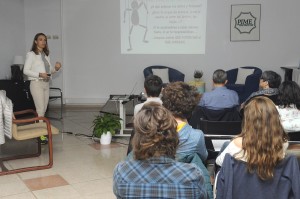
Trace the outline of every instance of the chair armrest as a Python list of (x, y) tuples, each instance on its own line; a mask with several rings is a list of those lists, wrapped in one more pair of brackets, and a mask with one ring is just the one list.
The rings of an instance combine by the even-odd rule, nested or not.
[(62, 96), (62, 90), (59, 88), (54, 87), (50, 87), (50, 90), (52, 90), (56, 92), (56, 93), (54, 93), (52, 94), (57, 94), (58, 91), (59, 92), (59, 96), (55, 96), (51, 95), (48, 97), (53, 98), (61, 98)]
[(49, 119), (45, 117), (33, 117), (35, 118), (20, 119), (13, 119), (13, 123), (16, 124), (32, 123), (38, 121), (42, 120), (50, 125)]
[(58, 91), (62, 92), (60, 88), (52, 87), (50, 87), (50, 90), (60, 90)]
[(38, 115), (36, 111), (32, 109), (29, 109), (25, 110), (14, 112), (14, 115), (21, 115), (30, 113), (34, 115), (36, 117), (38, 117)]
[[(50, 89), (49, 99), (53, 99), (62, 98), (62, 90), (60, 88), (56, 88), (52, 87)], [(53, 92), (50, 91), (53, 90)]]

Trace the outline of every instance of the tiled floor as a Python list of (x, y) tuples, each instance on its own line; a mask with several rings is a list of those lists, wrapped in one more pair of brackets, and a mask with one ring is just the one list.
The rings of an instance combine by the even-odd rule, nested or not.
[[(72, 132), (73, 134), (61, 134), (53, 136), (54, 158), (54, 166), (50, 169), (9, 175), (0, 177), (0, 198), (10, 199), (17, 198), (27, 199), (36, 198), (40, 199), (49, 198), (61, 198), (65, 199), (70, 198), (82, 198), (86, 199), (91, 198), (101, 198), (106, 199), (115, 198), (112, 189), (112, 176), (115, 165), (125, 157), (127, 150), (127, 144), (113, 143), (108, 146), (102, 146), (89, 138), (84, 136), (73, 136), (75, 134), (92, 135), (91, 128), (93, 117), (99, 113), (99, 108), (94, 108), (80, 109), (76, 108), (71, 110), (67, 109), (64, 113), (64, 117), (63, 121), (55, 120), (51, 120), (53, 125), (65, 132)], [(28, 165), (35, 163), (46, 163), (47, 159), (47, 146), (43, 146), (41, 157), (18, 160), (8, 162), (8, 166), (15, 168)], [(53, 116), (58, 116), (58, 112), (54, 110), (49, 113)], [(128, 139), (124, 138), (120, 141), (123, 143), (128, 143)]]

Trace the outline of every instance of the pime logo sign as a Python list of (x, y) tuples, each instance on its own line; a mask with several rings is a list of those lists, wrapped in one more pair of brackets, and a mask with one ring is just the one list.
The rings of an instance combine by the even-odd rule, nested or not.
[(242, 33), (246, 33), (250, 34), (252, 30), (256, 28), (256, 17), (253, 16), (251, 12), (241, 12), (235, 19), (235, 27), (242, 35)]

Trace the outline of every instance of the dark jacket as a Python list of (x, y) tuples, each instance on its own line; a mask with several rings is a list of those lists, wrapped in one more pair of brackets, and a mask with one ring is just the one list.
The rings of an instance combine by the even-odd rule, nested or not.
[(256, 173), (250, 174), (252, 173), (247, 172), (247, 167), (245, 162), (237, 160), (233, 157), (228, 154), (226, 154), (223, 164), (218, 176), (217, 183), (217, 199), (237, 199), (239, 198), (248, 199), (300, 199), (300, 177), (299, 168), (297, 160), (295, 156), (288, 156), (279, 163), (276, 167), (274, 171), (274, 175), (273, 179), (266, 181), (261, 180)]

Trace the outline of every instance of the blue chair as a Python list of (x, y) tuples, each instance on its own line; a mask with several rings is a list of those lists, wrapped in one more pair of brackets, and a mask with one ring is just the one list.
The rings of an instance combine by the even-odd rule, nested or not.
[(238, 68), (233, 69), (226, 71), (227, 75), (228, 82), (227, 83), (225, 86), (229, 89), (236, 91), (238, 94), (240, 103), (243, 103), (251, 94), (252, 93), (258, 91), (260, 78), (262, 74), (262, 70), (256, 67), (250, 66), (241, 67), (241, 68), (248, 69), (254, 69), (254, 73), (246, 77), (245, 84), (237, 84), (235, 83), (237, 79), (238, 72)]
[[(173, 82), (180, 81), (184, 82), (185, 75), (181, 72), (175, 69), (165, 66), (157, 65), (156, 65), (152, 65), (154, 66), (149, 66), (144, 69), (143, 73), (145, 78), (150, 75), (153, 75), (153, 73), (152, 69), (168, 69), (168, 74), (169, 82)], [(165, 83), (169, 83), (167, 82), (162, 82)]]

